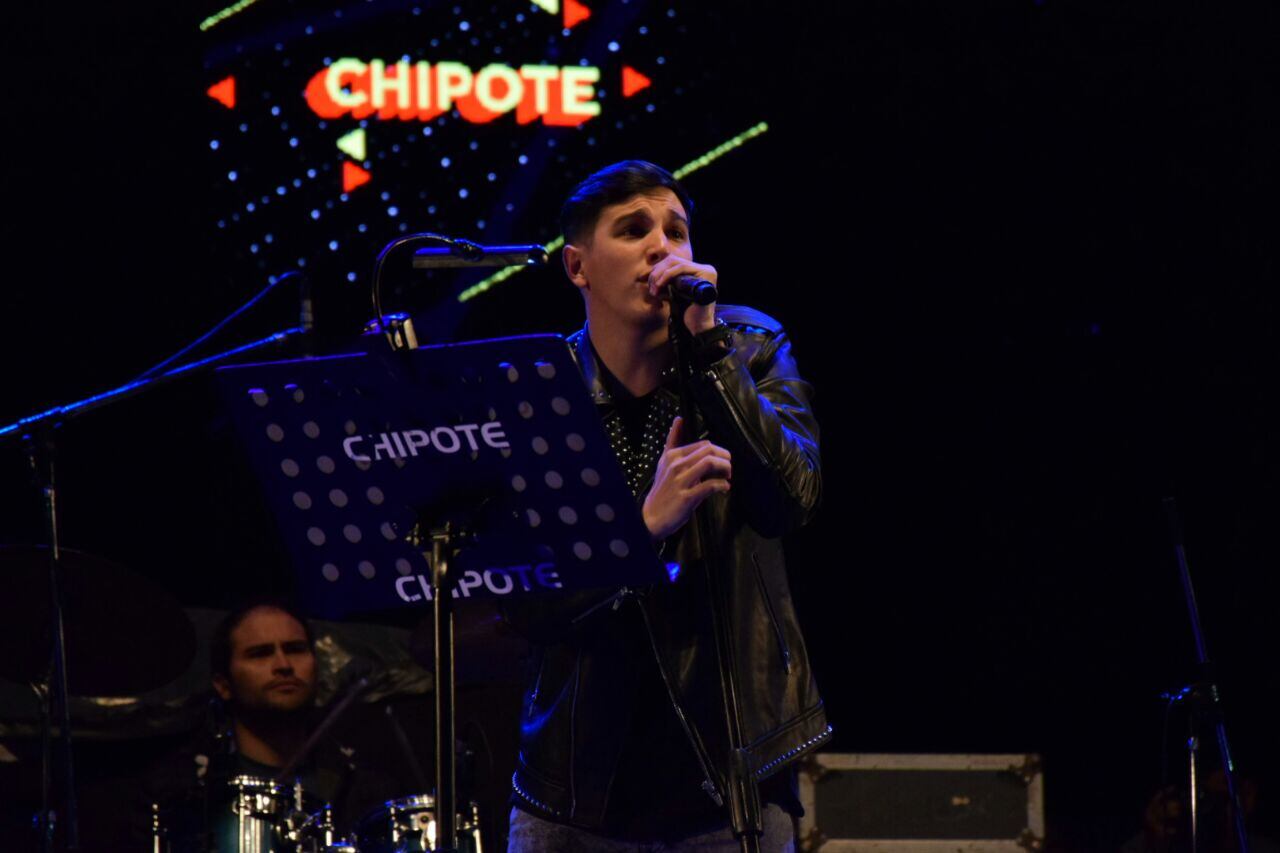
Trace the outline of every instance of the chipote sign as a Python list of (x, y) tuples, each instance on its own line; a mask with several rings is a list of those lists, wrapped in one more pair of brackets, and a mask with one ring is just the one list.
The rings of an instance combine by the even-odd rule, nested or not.
[(517, 123), (524, 124), (540, 119), (547, 125), (578, 125), (600, 113), (600, 104), (595, 99), (594, 87), (601, 77), (599, 68), (578, 66), (523, 65), (518, 68), (500, 64), (490, 64), (476, 71), (461, 62), (394, 62), (340, 58), (315, 75), (308, 84), (304, 94), (311, 109), (323, 119), (349, 117), (426, 121), (454, 109), (467, 121), (483, 124), (514, 110)]

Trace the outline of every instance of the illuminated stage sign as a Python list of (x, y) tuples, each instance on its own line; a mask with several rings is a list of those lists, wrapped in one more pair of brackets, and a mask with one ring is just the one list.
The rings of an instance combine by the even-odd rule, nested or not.
[(463, 63), (444, 61), (434, 63), (401, 61), (389, 64), (379, 60), (364, 61), (342, 57), (312, 77), (305, 90), (306, 101), (315, 114), (325, 119), (343, 117), (426, 121), (455, 109), (467, 121), (483, 124), (512, 111), (520, 125), (540, 119), (547, 125), (574, 126), (600, 114), (600, 104), (595, 99), (594, 85), (600, 80), (600, 68), (584, 66), (523, 65), (517, 68), (494, 63), (475, 71)]

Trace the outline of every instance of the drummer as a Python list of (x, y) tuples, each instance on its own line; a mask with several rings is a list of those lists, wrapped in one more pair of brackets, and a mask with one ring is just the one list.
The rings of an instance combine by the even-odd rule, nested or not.
[[(291, 605), (281, 600), (257, 598), (227, 613), (210, 637), (211, 684), (223, 714), (215, 714), (216, 738), (204, 732), (152, 765), (144, 785), (147, 803), (174, 804), (171, 833), (178, 838), (194, 832), (216, 832), (216, 827), (202, 825), (197, 801), (206, 796), (214, 801), (231, 796), (237, 776), (266, 781), (274, 780), (307, 740), (317, 719), (316, 697), (319, 679), (313, 628)], [(331, 736), (325, 736), (291, 774), (285, 785), (291, 788), (295, 776), (301, 783), (309, 804), (330, 803), (339, 834), (344, 836), (359, 818), (387, 801), (415, 788), (394, 775), (396, 761), (381, 760), (375, 768), (361, 761), (355, 750)]]
[(236, 774), (271, 778), (295, 756), (306, 740), (317, 689), (317, 672), (313, 633), (307, 621), (281, 602), (257, 602), (235, 609), (222, 620), (209, 641), (212, 687), (231, 715)]

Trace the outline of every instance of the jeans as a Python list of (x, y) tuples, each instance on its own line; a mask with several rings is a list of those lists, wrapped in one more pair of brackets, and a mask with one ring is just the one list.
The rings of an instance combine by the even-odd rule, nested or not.
[[(671, 842), (634, 842), (612, 839), (581, 829), (548, 821), (513, 807), (510, 815), (508, 853), (628, 853), (667, 853), (671, 851), (687, 851), (701, 853), (733, 853), (741, 848), (728, 826)], [(794, 820), (779, 806), (770, 803), (763, 807), (764, 832), (760, 845), (761, 853), (795, 853)]]

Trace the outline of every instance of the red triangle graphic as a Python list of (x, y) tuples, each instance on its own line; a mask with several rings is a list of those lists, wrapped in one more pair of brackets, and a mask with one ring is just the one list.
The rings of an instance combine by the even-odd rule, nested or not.
[(591, 10), (577, 0), (564, 0), (563, 13), (563, 20), (564, 28), (569, 29), (587, 19), (591, 16)]
[(218, 101), (228, 108), (234, 108), (235, 104), (235, 80), (234, 76), (229, 76), (207, 88), (207, 94), (214, 99)]
[(622, 71), (622, 90), (624, 97), (629, 97), (642, 90), (650, 86), (652, 82), (650, 78), (630, 67), (624, 65)]
[(351, 161), (344, 161), (343, 166), (343, 193), (349, 193), (354, 189), (367, 183), (371, 180), (371, 173)]

